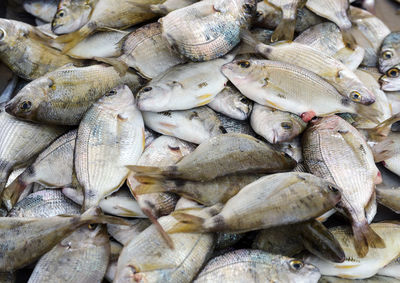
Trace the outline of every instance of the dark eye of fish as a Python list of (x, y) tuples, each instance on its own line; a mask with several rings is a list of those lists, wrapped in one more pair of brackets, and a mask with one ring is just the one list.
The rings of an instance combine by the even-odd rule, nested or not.
[(58, 15), (59, 17), (63, 17), (65, 15), (64, 11), (60, 11)]
[(238, 61), (237, 64), (238, 65), (242, 68), (249, 68), (250, 66), (250, 62), (248, 61)]
[(281, 125), (282, 128), (288, 130), (289, 130), (293, 127), (292, 126), (291, 124), (286, 122), (282, 122)]
[(298, 260), (294, 260), (290, 261), (290, 267), (296, 271), (300, 270), (304, 265), (302, 261)]
[(97, 226), (97, 224), (88, 224), (88, 229), (90, 230), (94, 230)]
[(111, 90), (111, 92), (110, 90), (106, 96), (111, 96), (116, 94), (116, 90)]
[(391, 59), (392, 57), (392, 52), (388, 51), (386, 51), (383, 53), (383, 57), (386, 59)]
[(31, 109), (32, 103), (29, 101), (25, 101), (20, 105), (20, 109), (24, 111), (27, 111)]
[(143, 92), (147, 92), (152, 90), (152, 87), (146, 87), (142, 89)]
[(387, 75), (392, 78), (395, 78), (399, 76), (399, 70), (397, 68), (393, 68), (391, 69), (387, 72)]
[(352, 100), (357, 102), (361, 100), (361, 94), (359, 92), (355, 91), (353, 91), (352, 93), (351, 91), (350, 97)]
[(240, 99), (240, 102), (245, 103), (249, 102), (248, 101), (247, 99), (243, 97), (243, 98)]

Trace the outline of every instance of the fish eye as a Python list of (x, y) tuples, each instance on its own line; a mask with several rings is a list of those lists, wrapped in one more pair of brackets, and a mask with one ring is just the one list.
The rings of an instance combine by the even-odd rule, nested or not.
[(387, 76), (391, 78), (395, 78), (399, 76), (399, 69), (395, 68), (392, 68), (387, 71)]
[(65, 13), (64, 10), (60, 10), (57, 14), (56, 16), (58, 17), (62, 17), (60, 18), (64, 17)]
[(282, 122), (281, 125), (282, 128), (288, 130), (290, 130), (292, 127), (291, 123), (286, 122)]
[(250, 66), (250, 62), (245, 60), (241, 61), (238, 61), (237, 64), (239, 66), (242, 68), (249, 68)]
[(328, 185), (328, 189), (333, 192), (336, 193), (340, 191), (336, 188), (336, 187), (332, 185)]
[(247, 98), (243, 97), (239, 100), (239, 101), (245, 104), (249, 102), (248, 101)]
[(391, 59), (393, 55), (394, 54), (390, 51), (385, 51), (384, 53), (383, 51), (382, 57), (385, 59)]
[(152, 90), (152, 87), (144, 87), (142, 90), (142, 92), (148, 92)]
[(117, 93), (116, 90), (112, 90), (110, 91), (105, 95), (108, 96), (112, 96), (116, 94)]
[(88, 229), (90, 230), (94, 230), (97, 226), (97, 224), (88, 224)]
[(294, 270), (297, 271), (301, 269), (304, 265), (304, 263), (302, 261), (298, 260), (291, 260), (289, 263), (290, 267)]
[(352, 100), (356, 102), (359, 102), (361, 99), (361, 95), (360, 93), (356, 91), (352, 91), (350, 94), (351, 101)]
[(20, 105), (20, 109), (23, 111), (28, 111), (30, 110), (32, 105), (31, 101), (23, 101)]
[(5, 30), (1, 28), (0, 29), (0, 40), (3, 40), (6, 34)]

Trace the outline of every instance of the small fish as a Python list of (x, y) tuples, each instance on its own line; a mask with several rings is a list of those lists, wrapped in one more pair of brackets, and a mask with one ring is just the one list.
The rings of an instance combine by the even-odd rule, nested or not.
[(258, 250), (249, 250), (241, 249), (226, 253), (211, 259), (206, 265), (193, 282), (195, 283), (218, 282), (235, 282), (239, 283), (254, 282), (262, 282), (260, 281), (271, 282), (306, 283), (317, 283), (321, 275), (317, 268), (300, 260), (279, 255), (272, 254)]
[(58, 0), (52, 0), (48, 1), (44, 0), (26, 0), (28, 1), (24, 1), (23, 6), (25, 10), (26, 11), (36, 17), (45, 22), (51, 22), (57, 10)]
[(149, 128), (159, 133), (166, 135), (173, 136), (180, 139), (197, 144), (199, 144), (213, 137), (226, 132), (214, 111), (204, 105), (203, 107), (194, 108), (189, 110), (157, 112), (152, 112), (144, 111), (142, 112), (145, 125)]
[(232, 84), (227, 84), (222, 91), (217, 94), (214, 99), (207, 105), (215, 111), (227, 116), (233, 119), (241, 120), (245, 120), (249, 117), (253, 107), (252, 101), (248, 99), (239, 92)]
[(28, 84), (10, 101), (6, 104), (6, 111), (12, 115), (22, 119), (51, 124), (72, 125), (78, 125), (87, 110), (91, 107), (94, 102), (120, 84), (126, 84), (130, 87), (132, 91), (136, 91), (143, 83), (143, 79), (134, 73), (129, 72), (122, 76), (111, 66), (99, 65), (94, 65), (86, 67), (76, 67), (72, 65), (66, 65), (35, 80)]
[(209, 61), (197, 63), (193, 62), (172, 67), (162, 74), (153, 79), (143, 88), (137, 93), (138, 101), (138, 106), (140, 110), (158, 112), (173, 110), (185, 110), (205, 105), (211, 102), (216, 95), (224, 89), (227, 79), (220, 70), (223, 65), (233, 60), (235, 54), (229, 54), (224, 57)]
[(133, 95), (129, 88), (125, 85), (113, 89), (91, 107), (85, 115), (79, 126), (76, 142), (75, 151), (75, 168), (78, 181), (84, 187), (84, 210), (97, 205), (102, 198), (117, 190), (123, 184), (129, 173), (129, 169), (125, 166), (136, 164), (140, 157), (144, 149), (145, 142), (144, 137), (144, 127), (142, 115), (136, 107)]
[(60, 190), (42, 190), (31, 194), (19, 201), (7, 215), (9, 217), (42, 218), (52, 217), (59, 215), (80, 215), (80, 207), (66, 197), (64, 195)]
[(84, 64), (79, 60), (73, 59), (55, 49), (48, 46), (46, 42), (50, 39), (35, 27), (25, 23), (6, 19), (0, 19), (0, 60), (12, 70), (18, 76), (26, 80), (33, 80), (55, 70), (60, 67), (70, 63), (72, 63), (78, 66), (82, 66)]
[(171, 50), (167, 41), (162, 35), (161, 24), (159, 22), (148, 24), (137, 29), (124, 37), (119, 43), (122, 54), (119, 59), (142, 74), (145, 78), (154, 78), (165, 73), (170, 68), (176, 65), (181, 64), (186, 62), (186, 60), (180, 57), (179, 54)]
[(126, 221), (130, 223), (130, 225), (107, 224), (107, 230), (110, 235), (116, 240), (123, 245), (126, 245), (133, 238), (137, 236), (143, 231), (151, 225), (151, 222), (147, 219), (130, 219)]
[(265, 143), (253, 137), (247, 135), (234, 133), (229, 133), (214, 137), (202, 143), (190, 154), (183, 158), (173, 166), (154, 167), (144, 166), (128, 166), (137, 176), (158, 177), (189, 180), (196, 181), (205, 181), (214, 179), (218, 177), (236, 173), (269, 173), (280, 172), (292, 169), (296, 165), (294, 160), (287, 155), (274, 149)]
[(205, 61), (218, 58), (224, 55), (234, 48), (240, 41), (240, 33), (242, 28), (247, 28), (253, 15), (255, 14), (256, 4), (255, 0), (208, 0), (204, 1), (200, 1), (189, 6), (173, 11), (161, 19), (163, 34), (173, 49), (177, 51), (183, 56), (193, 61)]
[(166, 232), (172, 233), (187, 232), (230, 232), (237, 233), (269, 228), (270, 227), (292, 224), (309, 220), (319, 216), (331, 209), (338, 203), (341, 197), (339, 190), (336, 186), (329, 182), (308, 173), (289, 172), (287, 173), (279, 173), (265, 176), (248, 185), (243, 188), (224, 205), (217, 205), (212, 207), (214, 212), (212, 217), (206, 218), (197, 217), (189, 214), (185, 211), (176, 211), (171, 215), (181, 222), (179, 222)]
[(305, 129), (307, 125), (300, 117), (296, 115), (289, 112), (285, 112), (255, 103), (251, 116), (250, 123), (255, 132), (262, 136), (269, 142), (273, 144), (276, 143), (286, 142), (291, 140), (302, 133)]
[(381, 89), (385, 91), (400, 91), (400, 64), (399, 64), (395, 66), (394, 66), (388, 70), (386, 72), (379, 80), (379, 81), (381, 85)]
[(379, 61), (379, 70), (381, 73), (385, 73), (387, 71), (393, 66), (400, 64), (400, 32), (391, 32), (390, 34), (385, 37), (380, 48)]
[(165, 15), (173, 11), (193, 4), (199, 1), (197, 0), (167, 0), (161, 4), (151, 5), (150, 8), (154, 13)]

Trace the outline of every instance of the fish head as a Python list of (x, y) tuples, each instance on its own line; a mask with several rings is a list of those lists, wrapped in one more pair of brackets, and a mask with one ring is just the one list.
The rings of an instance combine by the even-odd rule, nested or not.
[(47, 77), (42, 77), (36, 80), (35, 80), (28, 84), (12, 99), (6, 104), (5, 108), (6, 112), (12, 115), (25, 120), (35, 121), (36, 116), (37, 117), (39, 109), (43, 104), (47, 102), (49, 92), (53, 91), (54, 85), (54, 81)]
[(29, 26), (23, 23), (5, 19), (0, 19), (0, 51), (6, 50), (11, 48), (19, 42), (22, 37), (24, 37), (28, 36), (30, 31)]
[(310, 264), (306, 263), (301, 260), (297, 259), (285, 259), (286, 262), (282, 266), (287, 269), (287, 272), (285, 273), (287, 277), (287, 282), (298, 282), (302, 283), (311, 282), (317, 282), (319, 279), (321, 275), (318, 268)]
[(252, 110), (253, 106), (253, 102), (249, 99), (244, 96), (235, 96), (233, 103), (234, 106), (237, 111), (240, 115), (241, 120), (243, 120), (247, 119), (249, 115)]
[(385, 91), (399, 91), (400, 89), (400, 64), (389, 69), (379, 80), (379, 81), (381, 85), (381, 89)]
[(281, 120), (273, 122), (271, 134), (272, 136), (272, 143), (279, 143), (289, 141), (296, 137), (297, 136), (302, 132), (305, 127), (305, 122), (302, 121), (300, 122), (293, 118), (294, 119), (290, 118), (288, 119), (283, 121)]
[(340, 81), (345, 78), (346, 78), (347, 85), (346, 87), (349, 91), (350, 92), (345, 95), (350, 98), (353, 102), (362, 104), (367, 105), (374, 103), (376, 99), (375, 96), (372, 91), (367, 88), (359, 79), (353, 79), (354, 75), (353, 71), (347, 70), (342, 70), (338, 72), (338, 81)]
[[(151, 83), (141, 89), (137, 94), (137, 100), (138, 108), (142, 111), (158, 111), (153, 107), (157, 106), (157, 108), (162, 109), (170, 100), (174, 91), (177, 91), (183, 87), (179, 82), (173, 81), (171, 82), (165, 82)], [(163, 112), (170, 109), (164, 109)]]
[(239, 90), (243, 88), (252, 86), (255, 84), (258, 86), (262, 86), (267, 83), (263, 77), (263, 72), (259, 69), (256, 60), (236, 60), (232, 62), (224, 65), (223, 65), (221, 69), (222, 73), (236, 86)]
[(104, 94), (104, 96), (100, 99), (99, 99), (97, 103), (102, 105), (102, 108), (111, 110), (114, 112), (118, 112), (119, 110), (123, 110), (127, 107), (131, 106), (135, 104), (133, 93), (131, 91), (128, 86), (124, 85), (120, 85), (118, 86), (113, 88)]
[(379, 57), (379, 69), (381, 73), (384, 73), (399, 62), (400, 62), (400, 32), (393, 32), (386, 36), (382, 43), (380, 52)]
[(59, 35), (73, 32), (79, 29), (83, 26), (88, 22), (93, 8), (87, 1), (80, 1), (62, 1), (60, 2), (55, 15), (51, 24), (52, 31), (57, 35)]

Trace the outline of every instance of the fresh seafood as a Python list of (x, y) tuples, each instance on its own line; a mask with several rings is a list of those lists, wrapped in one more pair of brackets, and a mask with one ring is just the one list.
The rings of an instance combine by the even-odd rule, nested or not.
[(390, 68), (396, 65), (400, 64), (400, 32), (393, 32), (391, 33), (385, 37), (380, 48), (379, 59), (379, 68), (380, 72), (384, 73)]

